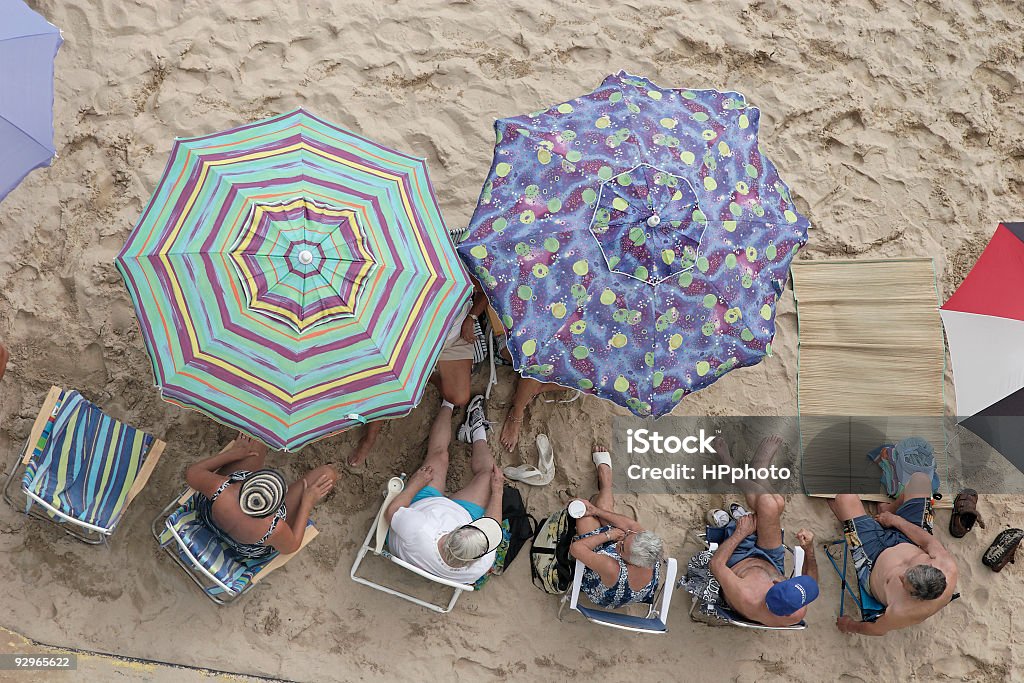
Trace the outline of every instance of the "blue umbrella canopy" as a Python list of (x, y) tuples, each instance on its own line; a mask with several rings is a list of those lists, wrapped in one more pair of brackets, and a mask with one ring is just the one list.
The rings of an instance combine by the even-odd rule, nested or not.
[(20, 0), (0, 0), (0, 148), (3, 152), (3, 162), (0, 166), (0, 201), (16, 187), (27, 174), (36, 168), (48, 165), (54, 156), (52, 115), (54, 59), (62, 42), (60, 31)]
[(662, 88), (645, 79), (622, 72), (608, 77), (594, 92), (539, 112), (497, 121), (493, 163), (459, 254), (483, 284), (506, 329), (514, 365), (522, 375), (579, 389), (615, 402), (642, 416), (660, 416), (672, 410), (685, 395), (706, 387), (733, 368), (754, 365), (771, 352), (776, 304), (787, 280), (790, 262), (807, 238), (809, 223), (798, 211), (774, 164), (758, 148), (759, 111), (736, 92)]

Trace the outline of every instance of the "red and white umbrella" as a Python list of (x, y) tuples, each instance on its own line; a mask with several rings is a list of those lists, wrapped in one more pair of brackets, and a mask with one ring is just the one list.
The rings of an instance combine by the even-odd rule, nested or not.
[(941, 307), (941, 315), (947, 337), (953, 369), (958, 415), (965, 417), (983, 413), (997, 415), (1021, 415), (1024, 404), (1024, 223), (1001, 223), (972, 270), (950, 299)]

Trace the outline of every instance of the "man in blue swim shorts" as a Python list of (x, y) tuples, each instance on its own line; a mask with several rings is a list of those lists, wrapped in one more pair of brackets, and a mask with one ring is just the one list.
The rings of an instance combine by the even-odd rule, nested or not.
[(465, 423), (459, 429), (471, 442), (470, 466), (473, 477), (468, 485), (450, 495), (445, 495), (451, 436), (451, 423), (454, 406), (445, 400), (431, 428), (424, 464), (410, 478), (403, 491), (391, 503), (385, 513), (390, 526), (387, 545), (395, 556), (441, 578), (472, 584), (493, 566), (496, 550), (502, 539), (501, 519), (504, 478), (487, 445), (488, 424), (483, 409), (483, 396), (478, 396), (470, 402)]
[[(785, 505), (784, 497), (770, 491), (766, 483), (744, 479), (739, 485), (752, 512), (748, 514), (736, 504), (732, 512), (736, 518), (723, 532), (729, 536), (721, 542), (710, 562), (710, 568), (721, 587), (728, 605), (748, 619), (767, 626), (786, 626), (798, 624), (803, 620), (808, 606), (818, 595), (818, 574), (813, 545), (814, 534), (803, 528), (796, 536), (805, 552), (805, 562), (802, 575), (785, 580), (783, 536), (781, 518)], [(774, 435), (762, 440), (750, 463), (755, 469), (768, 467), (782, 443), (781, 437)], [(713, 442), (717, 457), (722, 464), (735, 466), (724, 439), (718, 438)]]
[(933, 482), (931, 472), (918, 472), (913, 475), (898, 499), (891, 503), (879, 503), (879, 514), (873, 518), (868, 515), (859, 497), (853, 494), (841, 494), (828, 503), (843, 527), (854, 561), (860, 583), (877, 601), (886, 606), (884, 614), (873, 622), (857, 621), (848, 616), (841, 616), (836, 623), (841, 632), (880, 636), (892, 630), (920, 623), (951, 601), (959, 574), (954, 558), (926, 529), (928, 502), (932, 495)]

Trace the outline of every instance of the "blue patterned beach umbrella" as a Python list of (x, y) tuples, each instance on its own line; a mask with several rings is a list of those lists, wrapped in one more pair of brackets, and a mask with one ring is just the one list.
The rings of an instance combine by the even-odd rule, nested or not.
[(506, 328), (515, 367), (524, 376), (557, 383), (611, 400), (642, 416), (667, 414), (687, 394), (706, 387), (733, 368), (754, 365), (771, 352), (776, 304), (787, 280), (790, 261), (807, 239), (808, 221), (797, 210), (773, 163), (758, 151), (759, 111), (736, 92), (660, 88), (646, 79), (621, 72), (607, 78), (596, 91), (537, 113), (497, 120), (494, 159), (466, 237), (458, 251), (482, 284)]
[(34, 169), (49, 164), (55, 155), (52, 120), (54, 59), (62, 42), (60, 31), (20, 0), (0, 0), (0, 159), (0, 201), (16, 187), (25, 176)]

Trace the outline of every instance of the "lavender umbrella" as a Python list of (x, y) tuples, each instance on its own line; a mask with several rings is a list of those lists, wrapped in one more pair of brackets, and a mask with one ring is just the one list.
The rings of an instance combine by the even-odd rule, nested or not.
[(20, 0), (0, 0), (0, 147), (4, 160), (0, 167), (0, 201), (33, 169), (48, 165), (54, 156), (52, 115), (53, 99), (53, 61), (62, 42), (60, 31)]
[(687, 394), (707, 386), (733, 368), (754, 365), (771, 352), (776, 301), (783, 291), (792, 257), (807, 240), (808, 220), (799, 214), (775, 167), (757, 148), (759, 112), (736, 92), (661, 88), (646, 79), (622, 73), (608, 77), (596, 91), (544, 111), (497, 121), (494, 160), (466, 237), (457, 250), (482, 283), (506, 328), (514, 365), (522, 375), (579, 389), (619, 403), (641, 416), (666, 414)]

